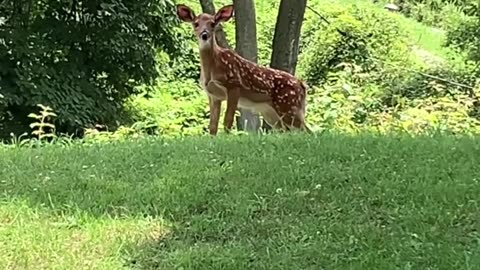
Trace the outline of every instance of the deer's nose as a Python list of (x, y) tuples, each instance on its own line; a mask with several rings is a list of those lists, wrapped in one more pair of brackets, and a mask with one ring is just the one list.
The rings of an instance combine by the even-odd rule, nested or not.
[(207, 31), (203, 31), (200, 35), (200, 37), (203, 41), (207, 41), (209, 37), (209, 35)]

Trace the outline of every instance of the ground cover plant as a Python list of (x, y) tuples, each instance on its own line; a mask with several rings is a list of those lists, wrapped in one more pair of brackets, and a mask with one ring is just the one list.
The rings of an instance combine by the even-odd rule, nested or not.
[(5, 269), (176, 269), (477, 269), (480, 264), (479, 206), (480, 178), (476, 158), (480, 152), (479, 139), (464, 137), (387, 137), (370, 135), (354, 136), (325, 134), (320, 137), (293, 135), (255, 137), (251, 136), (189, 138), (181, 140), (141, 139), (132, 141), (32, 148), (3, 148), (0, 153), (1, 196), (0, 209), (0, 268)]

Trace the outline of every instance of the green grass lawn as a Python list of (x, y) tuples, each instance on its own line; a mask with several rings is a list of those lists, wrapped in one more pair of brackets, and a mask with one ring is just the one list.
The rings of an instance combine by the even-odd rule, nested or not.
[(152, 139), (118, 143), (46, 147), (33, 149), (23, 148), (0, 148), (0, 269), (447, 269), (480, 269), (480, 168), (478, 164), (480, 139), (445, 137), (425, 138), (323, 135), (318, 137), (295, 135), (255, 137), (249, 136), (205, 138), (191, 138), (175, 141)]

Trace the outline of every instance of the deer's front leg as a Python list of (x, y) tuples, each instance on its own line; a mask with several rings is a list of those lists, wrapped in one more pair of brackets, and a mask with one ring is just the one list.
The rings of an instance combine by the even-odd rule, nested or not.
[(218, 130), (218, 126), (220, 113), (221, 109), (221, 101), (210, 97), (209, 98), (210, 115), (209, 120), (209, 129), (210, 135), (216, 135)]
[(228, 133), (230, 132), (233, 125), (234, 116), (237, 109), (240, 96), (240, 89), (236, 88), (232, 88), (234, 89), (229, 89), (227, 95), (227, 106), (224, 121), (224, 127), (226, 132)]

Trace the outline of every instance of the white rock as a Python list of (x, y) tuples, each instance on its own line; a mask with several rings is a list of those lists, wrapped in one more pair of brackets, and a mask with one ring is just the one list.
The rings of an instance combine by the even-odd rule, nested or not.
[(387, 4), (383, 7), (386, 9), (390, 11), (398, 11), (400, 10), (399, 6), (396, 5), (392, 3), (388, 3), (390, 4)]

